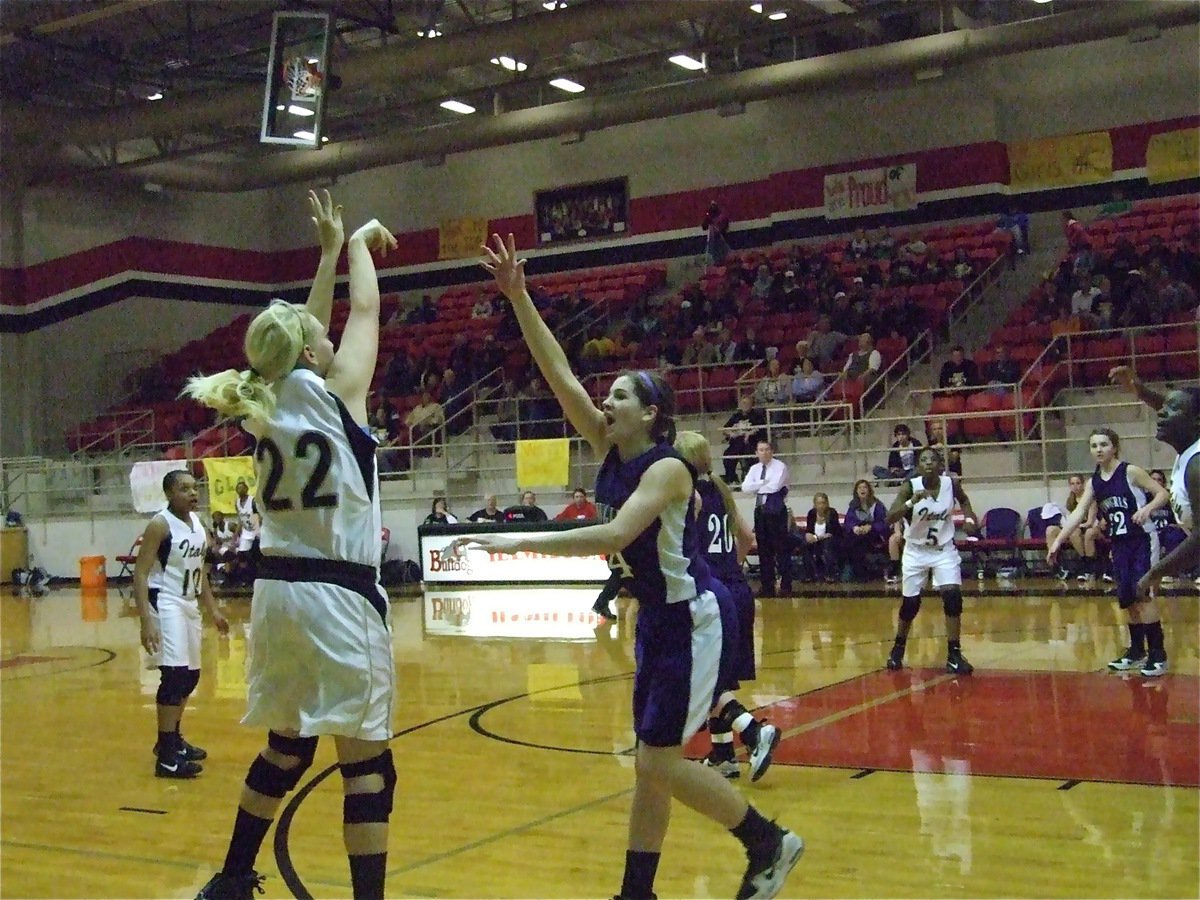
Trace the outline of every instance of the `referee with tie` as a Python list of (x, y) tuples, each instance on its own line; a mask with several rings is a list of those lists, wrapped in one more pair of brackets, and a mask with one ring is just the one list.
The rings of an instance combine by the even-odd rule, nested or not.
[(780, 580), (781, 595), (790, 595), (792, 590), (791, 535), (788, 509), (785, 504), (790, 478), (787, 465), (774, 457), (774, 449), (770, 440), (759, 440), (755, 453), (759, 463), (750, 467), (742, 485), (742, 492), (756, 494), (754, 525), (760, 564), (760, 598), (775, 597), (775, 572), (778, 565)]

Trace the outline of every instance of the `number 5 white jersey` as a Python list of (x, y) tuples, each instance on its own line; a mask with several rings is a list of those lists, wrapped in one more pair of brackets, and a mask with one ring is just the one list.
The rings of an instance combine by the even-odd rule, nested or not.
[[(955, 530), (952, 515), (954, 506), (953, 483), (947, 475), (941, 475), (937, 499), (926, 497), (915, 503), (911, 513), (911, 520), (906, 523), (905, 532), (906, 547), (941, 548), (953, 545)], [(916, 476), (910, 481), (914, 496), (925, 489), (922, 476)]]
[(177, 517), (168, 509), (164, 509), (157, 515), (168, 524), (170, 531), (168, 538), (159, 547), (155, 564), (148, 577), (148, 587), (173, 597), (185, 599), (194, 599), (199, 595), (200, 577), (207, 541), (207, 534), (197, 514), (189, 511), (187, 521)]
[(277, 407), (268, 421), (248, 420), (244, 428), (256, 438), (255, 462), (258, 485), (258, 506), (262, 520), (260, 547), (264, 556), (288, 556), (349, 561), (378, 568), (381, 552), (381, 517), (375, 457), (376, 441), (354, 422), (342, 401), (326, 389), (324, 379), (308, 369), (298, 368), (274, 383)]

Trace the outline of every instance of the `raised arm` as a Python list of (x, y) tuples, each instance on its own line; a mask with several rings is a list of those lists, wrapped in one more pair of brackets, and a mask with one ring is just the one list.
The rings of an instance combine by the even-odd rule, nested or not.
[(1122, 365), (1110, 369), (1109, 380), (1133, 395), (1156, 411), (1160, 410), (1165, 400), (1165, 396), (1146, 386), (1134, 373), (1131, 367)]
[(312, 220), (317, 229), (321, 252), (321, 258), (306, 303), (306, 308), (327, 330), (330, 322), (337, 263), (344, 243), (344, 229), (342, 221), (342, 205), (334, 205), (329, 190), (323, 191), (324, 197), (320, 198), (315, 191), (309, 190), (308, 199), (312, 214)]
[(381, 255), (397, 246), (396, 238), (377, 220), (372, 220), (356, 231), (349, 241), (347, 250), (350, 274), (350, 312), (336, 353), (326, 379), (329, 390), (341, 398), (355, 422), (361, 425), (369, 423), (366, 400), (375, 369), (378, 347), (380, 295), (372, 251), (379, 251)]
[(505, 243), (498, 235), (493, 235), (495, 247), (482, 246), (485, 257), (480, 264), (494, 276), (498, 288), (511, 303), (523, 336), (533, 358), (567, 418), (580, 434), (592, 447), (599, 458), (608, 450), (604, 417), (573, 372), (563, 350), (538, 313), (526, 288), (524, 270), (525, 260), (517, 258), (514, 236), (510, 233)]

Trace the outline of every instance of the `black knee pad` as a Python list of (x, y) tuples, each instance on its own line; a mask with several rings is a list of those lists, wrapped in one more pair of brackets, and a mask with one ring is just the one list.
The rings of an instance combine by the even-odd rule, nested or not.
[(902, 597), (902, 601), (899, 613), (900, 620), (906, 622), (910, 622), (915, 619), (921, 607), (921, 600), (920, 596), (914, 597), (906, 597)]
[(942, 597), (945, 615), (952, 618), (956, 618), (961, 615), (963, 607), (963, 599), (961, 589), (957, 586), (945, 588), (942, 592)]
[(391, 750), (387, 749), (376, 757), (356, 763), (339, 765), (344, 780), (377, 773), (382, 776), (384, 783), (382, 790), (375, 792), (349, 793), (344, 796), (344, 822), (348, 824), (387, 823), (393, 807), (393, 794), (397, 780)]
[(268, 733), (268, 746), (278, 753), (299, 759), (298, 765), (285, 769), (259, 755), (252, 764), (245, 781), (246, 786), (262, 795), (277, 798), (281, 798), (296, 786), (303, 775), (312, 764), (318, 740), (316, 736), (294, 738), (283, 736), (272, 731)]
[[(195, 687), (198, 680), (198, 670), (193, 670), (180, 666), (160, 666), (161, 675), (160, 682), (156, 697), (157, 704), (163, 706), (178, 706), (182, 705)], [(192, 671), (195, 671), (195, 679), (192, 678)]]

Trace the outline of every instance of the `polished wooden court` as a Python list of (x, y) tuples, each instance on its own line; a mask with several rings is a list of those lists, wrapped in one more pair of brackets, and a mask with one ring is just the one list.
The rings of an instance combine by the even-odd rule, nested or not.
[[(741, 694), (786, 732), (773, 766), (759, 783), (736, 782), (757, 806), (806, 837), (808, 851), (783, 892), (786, 897), (1195, 897), (1200, 894), (1198, 803), (1200, 724), (1197, 594), (1190, 584), (1162, 601), (1172, 674), (1156, 680), (1110, 675), (1102, 665), (1121, 651), (1126, 634), (1111, 594), (1050, 581), (987, 582), (967, 584), (963, 650), (978, 668), (971, 679), (944, 675), (941, 604), (930, 598), (917, 621), (904, 672), (883, 670), (899, 595), (877, 589), (822, 588), (819, 595), (763, 602), (758, 623), (760, 677)], [(621, 599), (619, 624), (602, 627), (588, 610), (595, 588), (505, 592), (455, 591), (394, 598), (392, 610), (399, 685), (393, 745), (399, 778), (390, 842), (388, 895), (398, 897), (606, 897), (619, 889), (632, 771), (629, 703), (634, 605)], [(182, 783), (153, 778), (151, 749), (157, 672), (144, 670), (130, 601), (112, 586), (104, 595), (59, 589), (40, 597), (0, 596), (0, 895), (16, 897), (190, 897), (220, 865), (242, 777), (263, 736), (241, 726), (247, 595), (223, 599), (234, 632), (226, 639), (206, 625), (202, 681), (183, 721), (186, 736), (210, 751), (202, 777)], [(269, 897), (347, 897), (350, 881), (340, 839), (341, 794), (331, 746), (323, 746), (258, 857)], [(676, 805), (656, 885), (660, 897), (732, 897), (743, 867), (739, 845), (717, 826)]]

